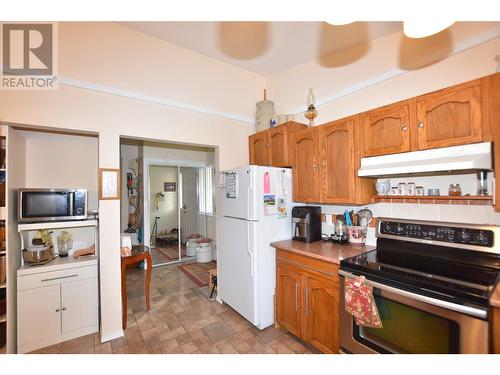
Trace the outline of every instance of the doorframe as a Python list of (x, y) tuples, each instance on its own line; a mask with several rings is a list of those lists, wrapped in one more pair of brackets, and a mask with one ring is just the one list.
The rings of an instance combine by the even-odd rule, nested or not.
[[(180, 167), (192, 167), (197, 168), (206, 166), (204, 163), (195, 161), (190, 161), (160, 158), (144, 158), (143, 163), (143, 175), (144, 197), (143, 217), (144, 229), (143, 238), (144, 245), (150, 247), (151, 225), (149, 220), (150, 216), (150, 202), (149, 170), (150, 166), (156, 166), (177, 167), (179, 177)], [(180, 243), (180, 211), (179, 209), (177, 214), (179, 233), (179, 245)], [(178, 204), (178, 208), (180, 208), (180, 193), (177, 194)], [(181, 261), (177, 260), (178, 261), (169, 262), (169, 264)], [(179, 189), (179, 182), (177, 185), (177, 189)]]

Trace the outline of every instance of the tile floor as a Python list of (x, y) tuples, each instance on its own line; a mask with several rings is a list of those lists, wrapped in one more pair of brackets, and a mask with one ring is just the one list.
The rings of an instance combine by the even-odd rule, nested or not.
[(315, 349), (283, 330), (270, 327), (262, 331), (258, 330), (227, 305), (222, 305), (214, 300), (208, 300), (194, 283), (174, 265), (153, 269), (151, 291), (151, 310), (146, 312), (145, 307), (144, 282), (144, 271), (137, 269), (130, 269), (127, 274), (128, 306), (128, 322), (124, 337), (105, 343), (100, 343), (99, 334), (93, 334), (42, 349), (32, 353), (91, 354), (109, 354), (113, 353), (130, 354), (164, 354), (196, 353), (200, 354), (221, 353), (289, 353), (318, 353)]

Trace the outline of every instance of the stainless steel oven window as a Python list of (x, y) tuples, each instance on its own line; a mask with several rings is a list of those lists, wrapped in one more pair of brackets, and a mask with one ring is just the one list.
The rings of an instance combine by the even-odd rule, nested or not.
[(376, 294), (381, 292), (374, 288), (374, 296), (381, 319), (384, 328), (380, 329), (359, 326), (353, 323), (353, 338), (380, 352), (412, 353), (421, 354), (431, 353), (440, 354), (459, 354), (460, 341), (459, 336), (459, 325), (453, 320), (402, 304)]
[[(384, 326), (379, 333), (371, 329), (361, 328), (356, 325), (351, 315), (345, 311), (344, 296), (344, 277), (342, 277), (340, 298), (341, 302), (340, 320), (341, 342), (341, 347), (353, 353), (488, 353), (488, 324), (486, 320), (438, 306), (416, 299), (422, 296), (415, 295), (413, 299), (408, 293), (404, 296), (390, 287), (386, 290), (375, 287), (374, 292)], [(446, 337), (437, 337), (442, 334)], [(368, 284), (372, 283), (367, 279)]]

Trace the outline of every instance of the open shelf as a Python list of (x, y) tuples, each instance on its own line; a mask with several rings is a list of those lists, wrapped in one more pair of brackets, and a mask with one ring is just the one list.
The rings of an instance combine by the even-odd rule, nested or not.
[(24, 231), (39, 230), (50, 229), (67, 228), (90, 227), (98, 227), (98, 222), (94, 219), (90, 220), (72, 221), (45, 222), (41, 223), (30, 223), (18, 224), (18, 232)]
[(372, 203), (401, 203), (424, 204), (441, 204), (464, 205), (493, 205), (493, 196), (473, 196), (469, 195), (463, 196), (407, 196), (409, 195), (401, 196), (381, 196), (377, 195), (372, 197)]
[(0, 289), (6, 288), (6, 282), (5, 282), (1, 284), (0, 285)]
[(6, 322), (7, 318), (6, 319), (6, 314), (4, 314), (0, 316), (0, 322)]

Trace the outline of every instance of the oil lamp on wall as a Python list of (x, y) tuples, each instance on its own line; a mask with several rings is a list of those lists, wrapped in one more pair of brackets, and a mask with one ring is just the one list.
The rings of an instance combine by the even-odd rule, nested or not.
[(313, 89), (309, 89), (306, 102), (307, 108), (307, 109), (304, 114), (304, 115), (309, 121), (309, 127), (313, 127), (314, 125), (314, 120), (317, 116), (318, 113), (315, 107), (315, 99), (313, 91)]

